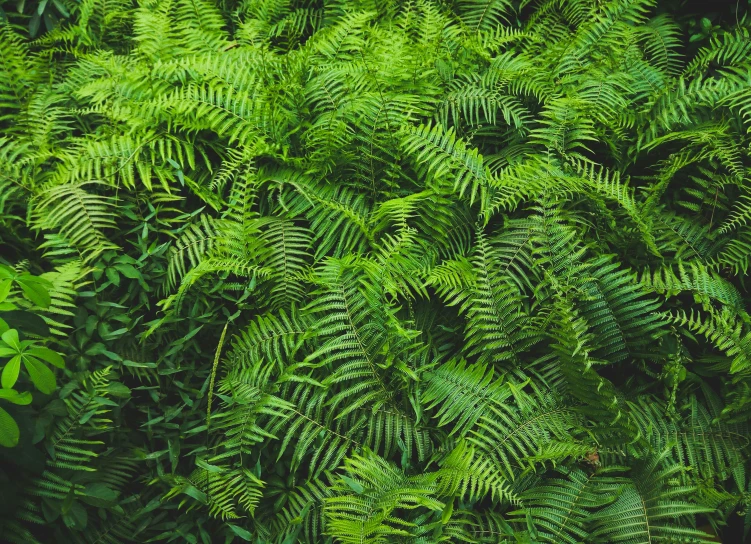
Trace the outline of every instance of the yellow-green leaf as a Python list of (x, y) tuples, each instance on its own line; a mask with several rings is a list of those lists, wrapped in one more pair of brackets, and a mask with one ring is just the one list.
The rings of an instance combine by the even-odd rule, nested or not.
[(16, 355), (7, 362), (3, 370), (0, 381), (4, 389), (12, 389), (18, 379), (21, 361), (21, 355)]
[(34, 347), (27, 350), (29, 354), (39, 358), (61, 369), (65, 367), (64, 360), (60, 354), (48, 348), (44, 347)]
[(3, 302), (7, 297), (9, 295), (12, 284), (12, 281), (9, 279), (0, 279), (0, 302)]
[(21, 351), (21, 347), (18, 332), (16, 329), (9, 329), (3, 333), (0, 337), (7, 345), (19, 352)]
[(2, 388), (0, 391), (0, 399), (9, 401), (14, 404), (21, 405), (27, 405), (31, 403), (32, 399), (32, 395), (27, 391), (20, 393), (13, 389), (8, 389)]
[(40, 361), (30, 356), (24, 356), (23, 360), (26, 369), (29, 374), (30, 378), (39, 391), (45, 394), (51, 394), (56, 389), (56, 380), (52, 371), (44, 364)]

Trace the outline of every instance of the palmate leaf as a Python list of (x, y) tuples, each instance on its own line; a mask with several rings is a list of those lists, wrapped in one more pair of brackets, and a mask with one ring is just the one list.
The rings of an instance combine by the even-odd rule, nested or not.
[[(13, 447), (17, 445), (20, 437), (20, 430), (15, 420), (7, 411), (0, 407), (0, 446), (7, 448)], [(2, 391), (6, 391), (4, 388)]]

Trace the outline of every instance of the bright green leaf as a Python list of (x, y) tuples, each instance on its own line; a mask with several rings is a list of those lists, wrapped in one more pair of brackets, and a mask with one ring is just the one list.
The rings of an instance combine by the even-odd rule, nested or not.
[(3, 369), (0, 381), (3, 389), (12, 389), (18, 379), (22, 357), (21, 355), (16, 355), (8, 361)]
[(0, 302), (2, 302), (6, 299), (10, 292), (12, 284), (12, 281), (9, 279), (0, 279)]
[(28, 356), (24, 356), (23, 361), (30, 378), (39, 391), (45, 394), (51, 394), (56, 389), (56, 381), (54, 373), (44, 364), (33, 357)]
[(0, 399), (5, 400), (14, 404), (21, 405), (26, 405), (30, 404), (32, 400), (32, 396), (30, 392), (26, 391), (21, 393), (13, 389), (8, 389), (2, 388), (0, 391)]
[(17, 353), (21, 351), (21, 346), (19, 338), (18, 331), (14, 329), (10, 329), (1, 334), (0, 337), (7, 345), (16, 350)]
[(40, 280), (31, 276), (19, 276), (16, 281), (21, 287), (26, 297), (35, 305), (42, 308), (48, 308), (51, 303), (51, 298), (48, 289), (43, 282), (37, 280)]
[(58, 353), (48, 348), (44, 347), (32, 347), (26, 352), (45, 361), (59, 368), (65, 368), (65, 364), (62, 356)]
[(358, 494), (362, 494), (365, 488), (358, 482), (346, 476), (341, 476), (342, 480), (354, 491)]

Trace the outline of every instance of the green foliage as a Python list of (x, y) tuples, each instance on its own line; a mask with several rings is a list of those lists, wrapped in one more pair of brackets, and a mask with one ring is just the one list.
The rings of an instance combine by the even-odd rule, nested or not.
[[(50, 336), (50, 329), (39, 312), (50, 309), (53, 301), (51, 294), (54, 285), (45, 278), (33, 275), (27, 272), (0, 265), (0, 357), (4, 361), (0, 378), (0, 399), (19, 406), (28, 406), (34, 397), (29, 390), (29, 384), (44, 395), (49, 395), (56, 390), (56, 376), (47, 364), (59, 368), (66, 367), (63, 358), (58, 352), (43, 345), (43, 339)], [(20, 437), (20, 429), (13, 416), (0, 406), (0, 446), (11, 447), (18, 445)]]
[[(31, 3), (0, 23), (0, 236), (4, 260), (0, 267), (0, 535), (9, 542), (362, 543), (625, 543), (739, 541), (734, 526), (751, 527), (748, 423), (751, 412), (751, 322), (746, 274), (751, 264), (749, 19), (681, 13), (673, 4), (650, 0), (440, 1), (246, 0), (241, 2), (194, 0), (84, 1)], [(21, 27), (48, 19), (48, 32), (32, 42)]]

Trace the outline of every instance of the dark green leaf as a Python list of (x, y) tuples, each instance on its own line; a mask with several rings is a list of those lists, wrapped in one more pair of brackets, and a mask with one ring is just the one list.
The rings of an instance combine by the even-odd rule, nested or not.
[(18, 444), (20, 436), (20, 431), (18, 426), (15, 421), (5, 410), (0, 407), (0, 446), (8, 448), (14, 447)]

